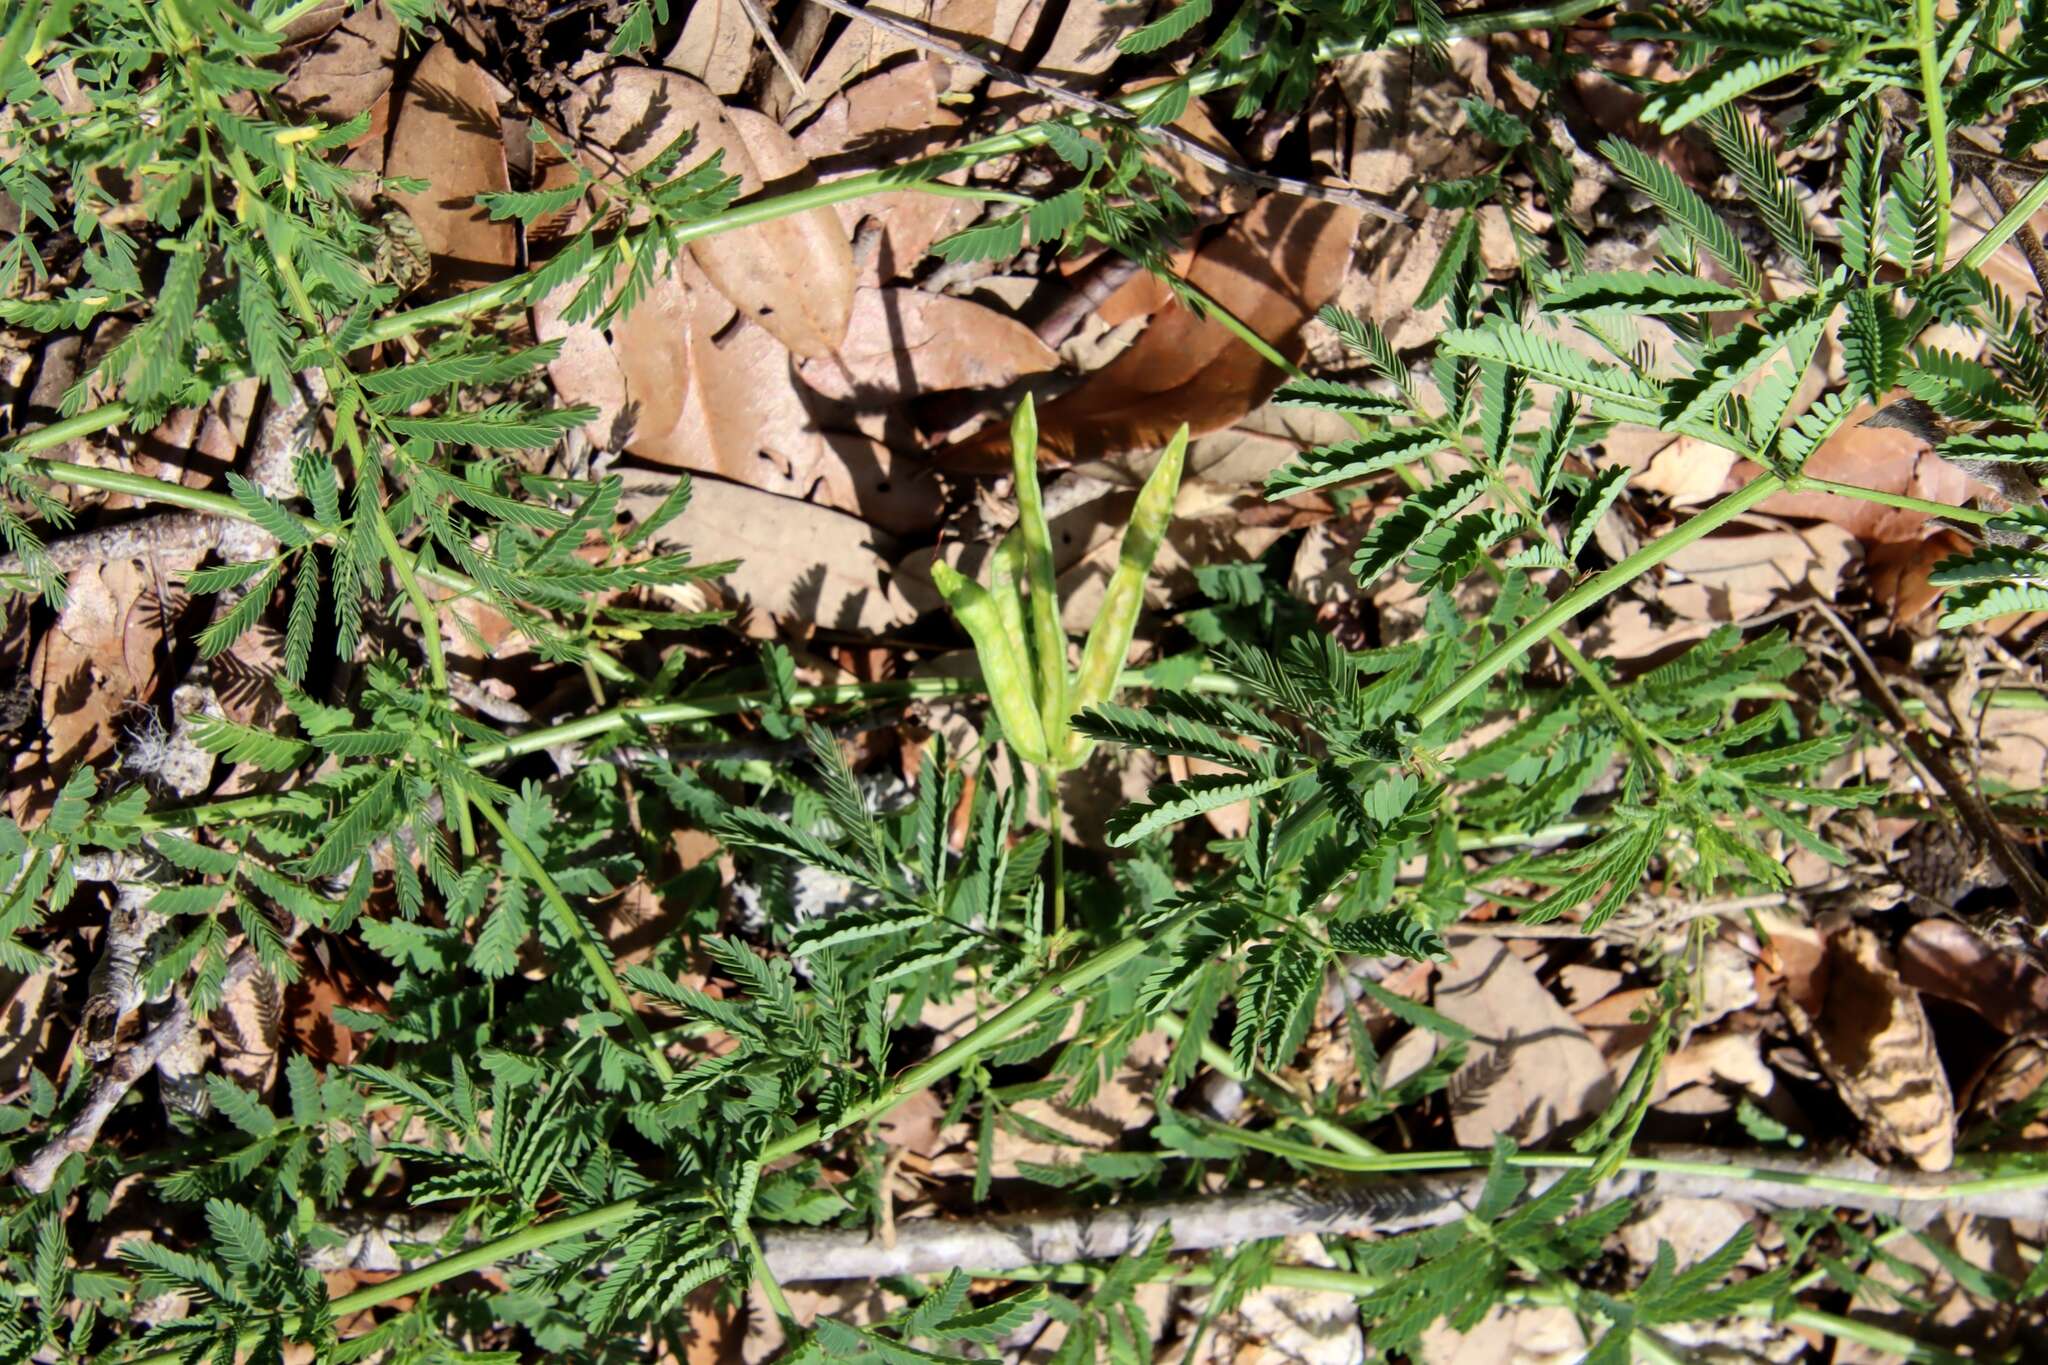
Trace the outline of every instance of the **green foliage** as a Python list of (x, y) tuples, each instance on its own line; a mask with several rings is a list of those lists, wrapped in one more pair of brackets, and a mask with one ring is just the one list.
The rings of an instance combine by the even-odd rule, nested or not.
[[(1408, 639), (1354, 650), (1288, 590), (1294, 541), (1255, 564), (1194, 565), (1202, 603), (1159, 624), (1172, 655), (1117, 691), (1186, 446), (1140, 498), (1101, 627), (1072, 675), (1049, 594), (991, 582), (975, 641), (1010, 640), (1012, 671), (973, 752), (905, 742), (901, 772), (854, 764), (820, 711), (927, 685), (805, 689), (791, 648), (745, 646), (667, 598), (729, 569), (662, 546), (688, 534), (689, 480), (629, 526), (621, 477), (553, 478), (538, 460), (595, 415), (535, 397), (555, 345), (517, 346), (463, 311), (517, 310), (561, 290), (570, 322), (615, 323), (738, 196), (739, 181), (683, 132), (631, 176), (603, 180), (551, 145), (570, 183), (481, 196), (490, 217), (529, 225), (590, 210), (536, 270), (421, 319), (365, 267), (380, 232), (341, 156), (369, 127), (297, 118), (274, 95), (294, 5), (116, 0), (0, 9), (0, 73), (12, 122), (0, 182), (19, 225), (0, 248), (9, 326), (106, 337), (63, 408), (113, 401), (138, 433), (247, 375), (280, 407), (325, 395), (283, 485), (229, 477), (208, 507), (262, 533), (249, 558), (192, 569), (199, 655), (224, 661), (266, 624), (278, 631), (277, 716), (196, 719), (188, 737), (240, 775), (239, 796), (187, 805), (77, 768), (39, 823), (0, 822), (0, 967), (43, 973), (97, 862), (143, 867), (161, 933), (140, 973), (144, 993), (206, 1012), (245, 970), (269, 988), (334, 986), (351, 1056), (289, 1048), (267, 1092), (209, 1076), (201, 1116), (127, 1107), (119, 1132), (0, 1207), (0, 1348), (10, 1357), (278, 1358), (293, 1343), (335, 1359), (468, 1359), (487, 1325), (512, 1353), (609, 1362), (682, 1330), (694, 1291), (754, 1276), (754, 1233), (873, 1226), (891, 1196), (873, 1122), (924, 1087), (976, 1138), (975, 1199), (993, 1196), (1002, 1133), (1068, 1150), (1015, 1176), (1117, 1201), (1315, 1170), (1334, 1153), (1409, 1142), (1391, 1115), (1437, 1104), (1475, 1039), (1446, 1016), (1377, 984), (1377, 960), (1442, 960), (1470, 903), (1593, 930), (1662, 893), (1740, 894), (1783, 886), (1789, 849), (1843, 862), (1828, 826), (1883, 793), (1823, 782), (1861, 721), (1789, 688), (1805, 659), (1783, 636), (1725, 628), (1651, 669), (1530, 651), (1603, 593), (1655, 573), (1669, 539), (1605, 563), (1629, 473), (1602, 445), (1618, 423), (1721, 445), (1786, 481), (1866, 403), (1906, 390), (1966, 468), (2025, 468), (2048, 458), (2048, 352), (2034, 315), (1947, 251), (1954, 171), (1929, 137), (1923, 51), (1952, 128), (2015, 106), (2006, 151), (2030, 156), (2048, 29), (1968, 4), (1923, 31), (1909, 6), (1720, 5), (1624, 15), (1618, 32), (1667, 38), (1688, 74), (1650, 95), (1645, 115), (1667, 131), (1698, 126), (1731, 174), (1706, 196), (1641, 147), (1604, 143), (1620, 184), (1664, 218), (1657, 259), (1591, 270), (1555, 99), (1580, 59), (1516, 65), (1537, 108), (1466, 101), (1462, 117), (1498, 158), (1468, 178), (1426, 187), (1449, 232), (1415, 303), (1442, 310), (1442, 335), (1410, 357), (1368, 320), (1323, 314), (1367, 382), (1296, 376), (1277, 395), (1352, 426), (1273, 472), (1269, 496), (1331, 501), (1361, 519), (1356, 580), (1407, 579), (1424, 617)], [(1855, 1289), (1890, 1253), (1849, 1221), (1794, 1229), (1781, 1269), (1746, 1275), (1743, 1235), (1687, 1268), (1666, 1251), (1637, 1279), (1589, 1273), (1628, 1206), (1591, 1204), (1595, 1172), (1541, 1178), (1503, 1141), (1467, 1218), (1338, 1251), (1384, 1352), (1529, 1290), (1566, 1297), (1611, 1359), (1658, 1326), (1781, 1306), (1802, 1262)], [(1035, 123), (1047, 190), (939, 244), (954, 262), (1108, 247), (1158, 269), (1196, 222), (1153, 133), (1226, 78), (1246, 115), (1307, 100), (1321, 47), (1399, 42), (1438, 62), (1470, 14), (1342, 0), (1283, 5), (1185, 0), (1123, 36), (1122, 51), (1189, 58), (1133, 118)], [(1150, 1358), (1138, 1287), (1173, 1270), (1168, 1231), (1076, 1290), (975, 1294), (965, 1274), (903, 1288), (903, 1307), (874, 1321), (811, 1323), (791, 1358), (935, 1362), (984, 1357), (1041, 1315), (1066, 1327), (1061, 1361)], [(308, 1256), (397, 1197), (456, 1219), (412, 1303), (346, 1340)], [(459, 702), (440, 629), (490, 620), (603, 699), (508, 735)], [(1952, 629), (2048, 605), (2048, 519), (2015, 507), (1932, 574)], [(45, 544), (71, 517), (20, 444), (0, 455), (7, 589), (58, 607), (65, 589)], [(1033, 1103), (1084, 1110), (1153, 1029), (1172, 1033), (1151, 1138), (1081, 1152)], [(1093, 743), (1134, 751), (1157, 778), (1082, 851), (1024, 769), (1077, 766)], [(1579, 1148), (1608, 1171), (1634, 1138), (1677, 1008), (1676, 964), (1643, 1062)], [(0, 1109), (16, 1165), (85, 1111), (91, 1068), (74, 1066)], [(121, 1274), (89, 1268), (77, 1249), (136, 1187), (167, 1210), (161, 1237), (125, 1241)], [(1333, 1000), (1358, 1064), (1343, 1084), (1296, 1093), (1308, 1031)], [(1387, 1087), (1355, 1000), (1435, 1039), (1429, 1064)], [(1173, 1107), (1203, 1065), (1240, 1079), (1256, 1108), (1232, 1126)], [(1218, 1306), (1276, 1274), (1274, 1246), (1249, 1246), (1215, 1263)], [(613, 50), (641, 51), (672, 21), (665, 0), (624, 6)], [(1506, 210), (1520, 260), (1495, 281), (1479, 249), (1483, 213)], [(1842, 126), (1841, 184), (1824, 187), (1800, 148), (1827, 123)], [(1745, 95), (1790, 80), (1805, 94), (1792, 124), (1766, 124)], [(1949, 1273), (1992, 1297), (2025, 1300), (2043, 1288), (1954, 1262)], [(1846, 379), (1807, 402), (1809, 369), (1830, 329)], [(727, 905), (713, 869), (675, 861), (678, 834), (739, 870)], [(630, 967), (604, 920), (659, 913)], [(190, 1311), (149, 1330), (129, 1326), (150, 1299), (175, 1292)], [(1759, 1111), (1736, 1114), (1757, 1142), (1797, 1140)], [(1533, 184), (1556, 226), (1543, 238), (1520, 215)], [(419, 39), (431, 14), (411, 0), (393, 9)], [(968, 1020), (929, 1054), (931, 1018)]]

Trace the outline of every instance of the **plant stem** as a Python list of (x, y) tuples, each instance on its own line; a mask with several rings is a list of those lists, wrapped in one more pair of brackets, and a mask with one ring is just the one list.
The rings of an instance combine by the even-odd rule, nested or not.
[(2048, 203), (2048, 175), (2041, 175), (2035, 182), (2001, 218), (1998, 223), (1963, 256), (1960, 264), (1971, 269), (1980, 269), (1990, 257), (2023, 227)]
[(1064, 932), (1065, 926), (1063, 807), (1061, 789), (1062, 773), (1050, 766), (1041, 769), (1041, 780), (1047, 785), (1051, 850), (1052, 912), (1051, 940), (1056, 946)]
[(1960, 507), (1926, 499), (1808, 476), (1800, 475), (1787, 482), (1788, 491), (1810, 491), (1828, 493), (1980, 526), (1997, 519), (2001, 514), (1995, 511)]
[(1597, 603), (1691, 544), (1786, 487), (1782, 478), (1766, 472), (1688, 521), (1561, 596), (1490, 651), (1416, 714), (1417, 725), (1425, 729), (1454, 711), (1467, 698), (1528, 651), (1535, 644), (1588, 607)]
[[(1147, 935), (1132, 934), (1062, 972), (1047, 976), (1023, 996), (947, 1048), (906, 1070), (871, 1099), (848, 1107), (829, 1125), (815, 1119), (763, 1147), (759, 1158), (764, 1166), (797, 1154), (841, 1130), (879, 1118), (911, 1096), (943, 1080), (1022, 1031), (1046, 1010), (1061, 1001), (1072, 1003), (1085, 988), (1146, 952), (1155, 940), (1179, 924), (1176, 918)], [(568, 1238), (610, 1226), (642, 1210), (642, 1198), (633, 1196), (580, 1213), (537, 1223), (438, 1260), (390, 1280), (357, 1290), (329, 1305), (338, 1319), (402, 1297), (414, 1296), (448, 1280)], [(179, 1353), (165, 1352), (131, 1361), (127, 1365), (177, 1365)], [(509, 833), (487, 805), (478, 806), (504, 838)], [(263, 1328), (252, 1328), (241, 1338), (245, 1348), (261, 1338)], [(515, 839), (507, 845), (514, 850), (525, 847)]]
[(655, 1042), (618, 979), (594, 931), (569, 903), (532, 848), (512, 830), (507, 822), (490, 802), (472, 797), (470, 801), (498, 835), (501, 843), (534, 883), (553, 912), (564, 935), (574, 941), (614, 1011), (619, 1013), (639, 1048), (661, 1080), (667, 1082), (674, 1073), (660, 1046)]
[[(1202, 1061), (1212, 1070), (1236, 1082), (1291, 1123), (1337, 1150), (1357, 1157), (1368, 1158), (1379, 1155), (1380, 1149), (1339, 1124), (1313, 1113), (1295, 1096), (1262, 1072), (1249, 1074), (1239, 1068), (1227, 1050), (1205, 1036), (1199, 1044)], [(1170, 1012), (1160, 1016), (1157, 1022), (1162, 1032), (1177, 1040), (1186, 1032), (1186, 1021)]]
[(1949, 160), (1947, 123), (1939, 49), (1940, 37), (1936, 0), (1915, 0), (1915, 44), (1918, 52), (1921, 88), (1936, 204), (1932, 266), (1936, 273), (1944, 272), (1951, 219), (1952, 181)]

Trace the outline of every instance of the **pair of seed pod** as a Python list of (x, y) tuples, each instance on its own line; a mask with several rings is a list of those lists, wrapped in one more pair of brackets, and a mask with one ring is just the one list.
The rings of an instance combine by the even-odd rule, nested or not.
[(1012, 446), (1019, 517), (994, 554), (988, 587), (978, 585), (941, 561), (933, 566), (934, 583), (974, 644), (993, 711), (1006, 738), (1020, 757), (1035, 766), (1060, 771), (1083, 762), (1094, 742), (1070, 728), (1070, 717), (1111, 700), (1143, 606), (1145, 582), (1171, 520), (1184, 465), (1189, 432), (1184, 424), (1174, 436), (1141, 489), (1123, 535), (1117, 561), (1098, 614), (1085, 640), (1078, 671), (1070, 671), (1038, 474), (1036, 409), (1028, 395), (1012, 419)]

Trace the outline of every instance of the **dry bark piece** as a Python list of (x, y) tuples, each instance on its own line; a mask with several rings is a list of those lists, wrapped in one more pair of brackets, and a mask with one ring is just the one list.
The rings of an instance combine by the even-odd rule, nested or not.
[[(697, 137), (686, 159), (689, 165), (722, 150), (724, 171), (740, 178), (742, 195), (751, 195), (770, 182), (793, 187), (809, 179), (808, 162), (787, 134), (765, 117), (745, 109), (727, 109), (705, 85), (679, 73), (643, 67), (618, 67), (582, 82), (568, 103), (568, 123), (580, 147), (598, 168), (623, 175), (645, 165), (683, 131), (694, 128)], [(843, 340), (853, 301), (854, 275), (851, 247), (842, 222), (830, 208), (821, 208), (691, 242), (689, 252), (716, 288), (790, 350), (805, 358), (827, 355)]]
[(1613, 1093), (1609, 1066), (1583, 1027), (1557, 1003), (1528, 966), (1497, 940), (1469, 938), (1453, 941), (1451, 960), (1445, 965), (1434, 996), (1436, 1009), (1474, 1032), (1469, 1061), (1451, 1080), (1454, 1131), (1460, 1145), (1485, 1147), (1502, 1133), (1524, 1142), (1539, 1141), (1558, 1128), (1595, 1114)]
[[(1264, 401), (1279, 384), (1282, 374), (1222, 326), (1177, 308), (1160, 313), (1132, 346), (1071, 391), (1039, 408), (1040, 451), (1068, 459), (1111, 456), (1161, 447), (1183, 421), (1196, 436), (1224, 428)], [(1301, 356), (1300, 328), (1337, 290), (1352, 259), (1352, 242), (1362, 215), (1354, 209), (1272, 194), (1203, 248), (1188, 273), (1191, 281), (1284, 355)], [(992, 428), (947, 450), (942, 457), (968, 468), (1009, 467), (1008, 431)]]
[(857, 292), (847, 333), (836, 355), (802, 362), (797, 369), (804, 382), (824, 397), (860, 403), (881, 403), (936, 390), (1002, 387), (1027, 374), (1042, 373), (1056, 367), (1058, 357), (1030, 329), (1014, 319), (968, 300), (909, 289), (864, 288)]
[(430, 293), (450, 293), (482, 286), (503, 278), (517, 265), (517, 238), (512, 222), (493, 222), (474, 196), (510, 188), (496, 101), (488, 75), (441, 43), (428, 50), (418, 64), (403, 95), (395, 101), (389, 151), (383, 172), (389, 177), (415, 177), (427, 182), (427, 190), (393, 195), (417, 228), (433, 261)]
[(1780, 996), (1780, 1005), (1840, 1094), (1876, 1140), (1930, 1171), (1945, 1171), (1953, 1161), (1956, 1106), (1919, 994), (1903, 984), (1892, 956), (1872, 930), (1849, 925), (1830, 937), (1826, 961), (1827, 981), (1822, 1008), (1810, 1012), (1789, 992)]

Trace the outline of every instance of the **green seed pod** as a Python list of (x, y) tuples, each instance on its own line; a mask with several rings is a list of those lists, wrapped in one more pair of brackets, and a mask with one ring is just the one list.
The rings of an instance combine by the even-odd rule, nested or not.
[(1063, 734), (1070, 711), (1066, 639), (1061, 623), (1048, 525), (1045, 518), (1037, 467), (1037, 427), (1034, 403), (1028, 394), (1012, 418), (1013, 461), (1019, 517), (1016, 533), (1021, 535), (1030, 592), (1029, 606), (1038, 685), (1036, 692), (1043, 733), (1054, 739)]
[[(1144, 599), (1144, 584), (1171, 521), (1183, 469), (1189, 432), (1184, 424), (1173, 438), (1140, 491), (1120, 545), (1118, 562), (1084, 647), (1073, 702), (1073, 713), (1110, 701), (1127, 656)], [(1074, 766), (1084, 758), (1093, 742), (1063, 727), (1062, 766)]]
[(1029, 675), (1020, 658), (1021, 637), (1013, 642), (994, 596), (941, 561), (932, 566), (933, 581), (955, 616), (972, 639), (995, 714), (1011, 744), (1022, 758), (1036, 766), (1045, 766), (1051, 759)]
[[(1019, 530), (1014, 528), (1002, 539), (992, 557), (988, 591), (1001, 615), (1006, 635), (1014, 642), (1027, 675), (1035, 678), (1032, 654), (1026, 627), (1022, 580), (1025, 569), (1025, 547)], [(1037, 690), (1034, 685), (1033, 705), (1037, 706)]]

